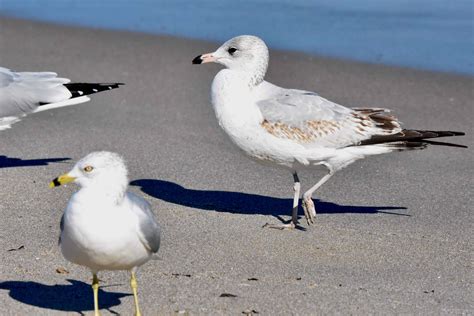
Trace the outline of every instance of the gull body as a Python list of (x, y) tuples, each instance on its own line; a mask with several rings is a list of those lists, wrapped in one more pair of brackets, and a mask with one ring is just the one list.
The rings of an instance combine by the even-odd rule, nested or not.
[(118, 88), (121, 83), (71, 83), (69, 79), (57, 77), (57, 74), (53, 72), (15, 72), (6, 68), (0, 67), (0, 131), (9, 128), (23, 117), (29, 114), (62, 107), (83, 103), (91, 100), (87, 95), (93, 94), (99, 92)]
[(326, 160), (336, 156), (336, 148), (322, 146), (317, 150), (312, 146), (307, 146), (292, 139), (276, 137), (260, 125), (266, 119), (256, 104), (261, 100), (262, 96), (268, 91), (277, 90), (276, 86), (264, 81), (255, 88), (250, 90), (246, 87), (241, 89), (237, 88), (241, 82), (246, 82), (247, 78), (243, 74), (225, 69), (217, 74), (213, 81), (211, 91), (211, 100), (220, 126), (227, 134), (233, 143), (252, 159), (261, 163), (269, 165), (275, 165), (292, 171), (296, 171), (320, 165)]
[(61, 220), (60, 226), (61, 230), (59, 242), (63, 254), (66, 259), (72, 262), (89, 268), (93, 275), (93, 284), (95, 313), (98, 314), (98, 272), (105, 270), (129, 270), (131, 274), (131, 284), (135, 299), (136, 314), (140, 315), (137, 293), (137, 285), (135, 274), (137, 268), (150, 260), (160, 247), (160, 226), (155, 219), (148, 202), (139, 196), (127, 191), (128, 184), (127, 169), (121, 157), (115, 153), (105, 152), (94, 152), (81, 159), (70, 172), (55, 179), (50, 183), (52, 187), (70, 182), (74, 182), (80, 185), (81, 189), (72, 195)]
[[(385, 109), (377, 108), (348, 108), (328, 100), (311, 91), (282, 88), (264, 80), (268, 65), (269, 57), (268, 47), (259, 37), (244, 35), (230, 39), (214, 52), (197, 56), (193, 61), (194, 64), (213, 62), (221, 64), (226, 68), (219, 71), (212, 82), (211, 91), (211, 101), (219, 124), (234, 144), (249, 157), (261, 163), (288, 169), (293, 175), (295, 191), (291, 222), (287, 225), (268, 225), (275, 228), (294, 228), (297, 223), (297, 214), (300, 190), (298, 172), (305, 169), (324, 168), (329, 172), (317, 183), (303, 194), (303, 208), (308, 224), (314, 223), (316, 211), (312, 198), (313, 193), (336, 172), (358, 160), (369, 156), (404, 150), (425, 148), (427, 144), (446, 144), (432, 141), (427, 139), (439, 137), (465, 135), (460, 132), (412, 130), (402, 129), (400, 122)], [(447, 144), (453, 146), (464, 147), (460, 145)]]
[(64, 214), (63, 227), (60, 238), (60, 247), (65, 258), (69, 261), (87, 267), (96, 273), (102, 270), (130, 270), (147, 262), (152, 257), (153, 253), (143, 242), (137, 230), (140, 225), (140, 218), (139, 214), (142, 201), (139, 197), (128, 191), (119, 205), (99, 193), (85, 190), (81, 190), (73, 195)]

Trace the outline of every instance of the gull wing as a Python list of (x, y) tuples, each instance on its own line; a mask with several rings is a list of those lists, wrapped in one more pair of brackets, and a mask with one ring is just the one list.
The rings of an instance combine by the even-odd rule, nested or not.
[(86, 102), (90, 100), (87, 95), (118, 88), (123, 83), (70, 83), (70, 79), (57, 77), (57, 74), (53, 72), (14, 72), (6, 68), (0, 67), (0, 130), (7, 129), (12, 124), (18, 121), (27, 114)]
[(316, 93), (302, 90), (280, 88), (267, 82), (263, 82), (257, 93), (257, 104), (264, 118), (261, 125), (266, 131), (276, 137), (288, 139), (299, 143), (305, 146), (342, 148), (343, 147), (358, 145), (376, 135), (392, 135), (401, 131), (400, 122), (385, 109), (379, 108), (348, 108), (323, 98)]
[(0, 67), (0, 117), (15, 116), (22, 116), (35, 110), (40, 104), (60, 102), (69, 99), (72, 95), (70, 91), (63, 84), (70, 83), (69, 79), (57, 77), (57, 74), (53, 72), (14, 72), (8, 69)]
[(127, 195), (130, 199), (133, 205), (132, 210), (139, 218), (139, 225), (138, 229), (140, 238), (145, 247), (154, 253), (158, 252), (160, 245), (160, 238), (161, 230), (159, 225), (151, 209), (151, 205), (145, 200), (139, 196), (131, 192), (127, 192)]

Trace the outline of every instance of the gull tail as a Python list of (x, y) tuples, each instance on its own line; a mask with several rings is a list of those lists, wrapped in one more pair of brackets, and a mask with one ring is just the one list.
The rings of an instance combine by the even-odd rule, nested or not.
[(427, 147), (427, 145), (434, 145), (455, 147), (462, 148), (467, 148), (467, 146), (451, 143), (435, 141), (429, 139), (442, 137), (463, 136), (466, 134), (462, 132), (450, 131), (439, 131), (417, 130), (402, 130), (401, 132), (391, 135), (376, 135), (366, 140), (360, 142), (359, 146), (368, 145), (376, 145), (380, 144), (388, 147), (392, 147), (397, 150), (404, 150), (423, 149)]

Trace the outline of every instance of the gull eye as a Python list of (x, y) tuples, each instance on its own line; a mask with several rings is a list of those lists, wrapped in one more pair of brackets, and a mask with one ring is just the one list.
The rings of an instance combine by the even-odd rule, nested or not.
[(91, 166), (87, 166), (82, 169), (86, 172), (91, 172), (94, 168)]
[(233, 47), (231, 47), (227, 50), (230, 55), (233, 55), (237, 50), (237, 48)]

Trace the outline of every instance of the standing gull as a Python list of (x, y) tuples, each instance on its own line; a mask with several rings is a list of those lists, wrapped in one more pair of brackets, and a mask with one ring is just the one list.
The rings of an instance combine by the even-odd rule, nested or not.
[(0, 67), (0, 131), (11, 127), (11, 124), (15, 123), (28, 114), (34, 113), (56, 108), (83, 103), (91, 100), (87, 95), (107, 90), (118, 88), (121, 83), (70, 83), (69, 79), (57, 77), (57, 74), (53, 72), (14, 72), (6, 68)]
[(79, 184), (81, 189), (73, 194), (61, 219), (59, 243), (63, 254), (66, 259), (72, 262), (89, 268), (93, 275), (92, 285), (94, 296), (94, 303), (95, 315), (99, 315), (98, 296), (99, 280), (97, 275), (100, 270), (131, 270), (131, 278), (130, 282), (134, 295), (136, 315), (140, 315), (137, 293), (137, 283), (135, 275), (137, 268), (152, 258), (153, 254), (157, 253), (160, 246), (160, 227), (154, 217), (149, 203), (141, 197), (127, 191), (128, 184), (127, 169), (122, 158), (117, 154), (103, 151), (91, 153), (76, 163), (71, 171), (55, 179), (50, 184), (50, 188), (71, 182)]
[(397, 118), (389, 114), (389, 110), (380, 108), (347, 108), (323, 98), (313, 92), (301, 90), (281, 88), (264, 80), (269, 60), (268, 48), (259, 37), (244, 35), (230, 39), (214, 52), (197, 56), (192, 62), (198, 64), (213, 62), (226, 66), (213, 79), (211, 91), (211, 100), (220, 125), (236, 145), (246, 154), (257, 161), (281, 167), (291, 171), (294, 179), (294, 198), (291, 223), (284, 225), (266, 225), (275, 228), (294, 228), (297, 223), (297, 215), (300, 190), (299, 171), (306, 168), (324, 167), (328, 172), (320, 181), (303, 194), (302, 205), (308, 225), (314, 224), (316, 210), (312, 197), (313, 193), (335, 173), (357, 160), (373, 155), (413, 149), (423, 149), (429, 144), (463, 147), (466, 146), (436, 142), (428, 139), (440, 137), (465, 135), (461, 132), (414, 130), (402, 129)]

